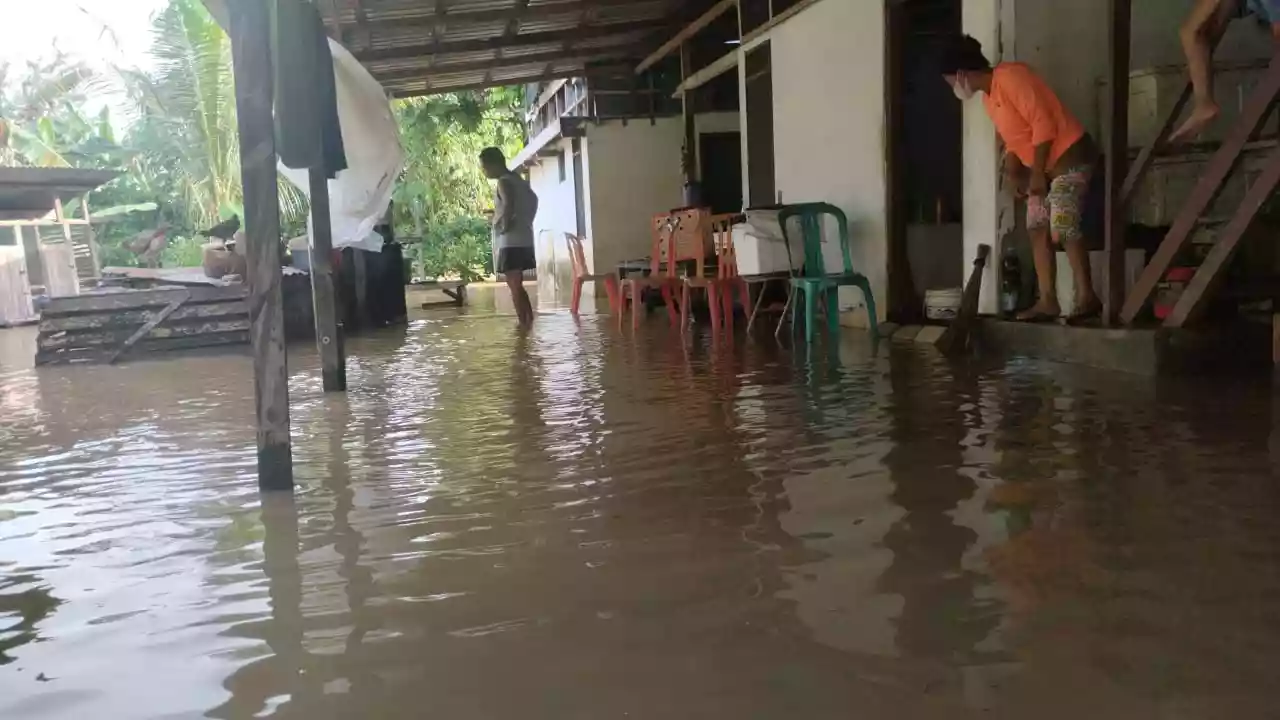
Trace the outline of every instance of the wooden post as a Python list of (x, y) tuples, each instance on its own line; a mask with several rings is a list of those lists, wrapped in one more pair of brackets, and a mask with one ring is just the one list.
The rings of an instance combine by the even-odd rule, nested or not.
[(1124, 297), (1125, 255), (1128, 213), (1123, 189), (1127, 175), (1129, 111), (1129, 77), (1131, 34), (1131, 0), (1110, 0), (1110, 28), (1109, 39), (1110, 73), (1110, 110), (1106, 141), (1106, 194), (1104, 246), (1107, 266), (1107, 285), (1103, 288), (1104, 322), (1107, 326), (1117, 324)]
[(323, 168), (311, 168), (309, 172), (311, 220), (311, 278), (317, 347), (321, 358), (323, 388), (325, 392), (341, 392), (347, 389), (345, 357), (340, 327), (337, 320), (336, 297), (332, 263), (332, 232), (327, 178)]
[(277, 179), (277, 157), (274, 144), (273, 99), (273, 74), (270, 38), (270, 18), (267, 5), (261, 0), (227, 0), (232, 51), (244, 201), (252, 349), (255, 383), (259, 485), (261, 490), (292, 490), (293, 485), (280, 255), (280, 230)]

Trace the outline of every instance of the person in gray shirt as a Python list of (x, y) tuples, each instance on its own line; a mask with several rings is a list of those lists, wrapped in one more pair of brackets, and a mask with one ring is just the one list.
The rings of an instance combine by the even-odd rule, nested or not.
[(496, 181), (493, 224), (493, 245), (497, 252), (495, 272), (504, 278), (510, 289), (521, 327), (529, 327), (535, 317), (530, 299), (523, 285), (523, 271), (536, 268), (533, 225), (538, 206), (538, 199), (528, 182), (508, 168), (504, 154), (497, 147), (487, 147), (480, 153), (482, 169), (487, 177)]

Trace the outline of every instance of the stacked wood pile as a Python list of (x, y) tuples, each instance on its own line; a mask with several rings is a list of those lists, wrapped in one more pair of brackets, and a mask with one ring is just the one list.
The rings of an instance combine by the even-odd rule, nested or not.
[(141, 356), (177, 350), (249, 343), (249, 322), (246, 285), (222, 286), (169, 286), (150, 289), (105, 291), (77, 296), (51, 298), (43, 309), (38, 338), (37, 364), (84, 362), (115, 362), (125, 356)]

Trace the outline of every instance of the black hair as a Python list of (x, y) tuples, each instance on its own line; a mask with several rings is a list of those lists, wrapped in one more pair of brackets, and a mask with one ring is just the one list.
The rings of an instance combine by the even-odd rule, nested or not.
[(977, 40), (970, 36), (964, 35), (952, 39), (944, 43), (938, 54), (937, 64), (939, 73), (943, 75), (953, 75), (961, 71), (991, 71), (991, 65), (983, 53), (981, 45)]
[(504, 154), (498, 147), (486, 147), (480, 153), (479, 158), (482, 163), (486, 164), (506, 166), (506, 159)]

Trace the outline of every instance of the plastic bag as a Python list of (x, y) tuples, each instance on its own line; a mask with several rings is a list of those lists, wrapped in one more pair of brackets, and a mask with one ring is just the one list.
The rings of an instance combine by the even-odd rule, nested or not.
[[(334, 71), (339, 120), (349, 167), (328, 182), (330, 199), (331, 223), (334, 248), (351, 247), (380, 251), (382, 238), (372, 231), (386, 214), (394, 187), (404, 165), (404, 155), (399, 139), (397, 126), (384, 89), (345, 48), (331, 39), (329, 43), (335, 66)], [(309, 198), (309, 174), (307, 169), (289, 169), (280, 164), (280, 172)]]

